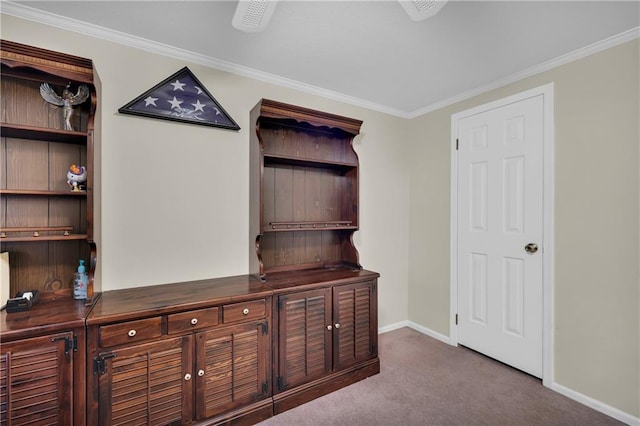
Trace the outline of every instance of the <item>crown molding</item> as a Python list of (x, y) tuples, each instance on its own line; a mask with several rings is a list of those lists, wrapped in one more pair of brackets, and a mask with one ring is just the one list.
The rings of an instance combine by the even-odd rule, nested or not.
[(640, 38), (640, 27), (634, 28), (578, 49), (561, 56), (526, 69), (463, 93), (440, 101), (424, 107), (409, 113), (407, 118), (411, 119), (465, 100), (473, 97), (532, 76), (605, 50), (635, 39)]
[(254, 69), (230, 62), (214, 58), (128, 34), (32, 8), (27, 6), (9, 1), (0, 1), (0, 13), (5, 14), (127, 46), (209, 67), (241, 76), (356, 106), (406, 119), (412, 119), (420, 116), (529, 77), (635, 39), (640, 38), (640, 27), (634, 28), (555, 58), (463, 93), (439, 101), (413, 111), (405, 111), (365, 100)]
[(70, 18), (35, 9), (24, 5), (9, 1), (0, 1), (0, 13), (16, 17), (100, 39), (189, 62), (231, 73), (241, 76), (264, 82), (360, 107), (403, 118), (409, 118), (408, 112), (322, 88), (229, 62), (132, 35)]

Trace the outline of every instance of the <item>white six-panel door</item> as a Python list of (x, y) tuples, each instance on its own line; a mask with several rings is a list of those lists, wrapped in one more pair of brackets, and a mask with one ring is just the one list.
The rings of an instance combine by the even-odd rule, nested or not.
[(459, 343), (538, 377), (542, 377), (543, 345), (543, 268), (542, 260), (543, 224), (543, 141), (544, 131), (543, 96), (539, 95), (491, 109), (457, 117), (458, 160), (457, 195), (457, 307), (458, 319), (457, 338)]

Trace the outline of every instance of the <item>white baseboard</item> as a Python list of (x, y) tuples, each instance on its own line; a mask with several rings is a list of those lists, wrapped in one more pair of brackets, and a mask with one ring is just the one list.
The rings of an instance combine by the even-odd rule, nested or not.
[(412, 329), (421, 333), (450, 345), (452, 344), (449, 336), (444, 335), (426, 327), (420, 325), (411, 321), (409, 321), (408, 327)]
[(627, 413), (600, 401), (587, 396), (564, 386), (554, 382), (547, 387), (569, 398), (600, 412), (618, 420), (631, 426), (640, 426), (640, 418)]
[(402, 321), (393, 324), (378, 328), (378, 334), (381, 334), (399, 329), (404, 327), (408, 327), (409, 325), (409, 321)]
[(381, 334), (402, 328), (407, 327), (447, 344), (451, 344), (451, 341), (449, 337), (434, 331), (426, 327), (420, 325), (411, 321), (406, 320), (382, 327), (378, 328), (378, 333)]
[[(620, 410), (605, 403), (592, 398), (552, 381), (548, 388), (582, 404), (611, 417), (631, 426), (640, 426), (640, 418)], [(399, 322), (383, 327), (379, 328), (378, 332), (380, 334), (406, 327), (410, 328), (423, 334), (450, 345), (451, 345), (451, 338), (428, 328), (407, 320)]]

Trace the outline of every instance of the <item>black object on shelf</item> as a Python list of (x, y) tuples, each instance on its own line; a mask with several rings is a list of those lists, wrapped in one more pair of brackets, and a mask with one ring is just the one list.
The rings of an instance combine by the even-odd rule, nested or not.
[(17, 293), (15, 298), (11, 298), (7, 300), (6, 309), (7, 313), (19, 312), (28, 310), (38, 301), (39, 297), (39, 293), (36, 289), (28, 292), (21, 292)]

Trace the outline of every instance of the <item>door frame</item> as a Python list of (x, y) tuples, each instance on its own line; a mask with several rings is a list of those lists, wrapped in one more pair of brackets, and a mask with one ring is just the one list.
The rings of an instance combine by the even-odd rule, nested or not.
[(458, 249), (458, 153), (457, 149), (458, 129), (458, 121), (466, 117), (534, 97), (543, 96), (543, 102), (543, 230), (542, 253), (543, 307), (542, 372), (542, 380), (544, 385), (548, 387), (553, 384), (553, 357), (554, 337), (553, 333), (554, 315), (554, 266), (553, 262), (554, 258), (554, 224), (553, 219), (554, 203), (554, 82), (462, 111), (452, 114), (451, 119), (451, 162), (450, 251), (450, 344), (458, 347), (458, 337), (456, 319), (458, 308), (458, 261), (457, 257)]

